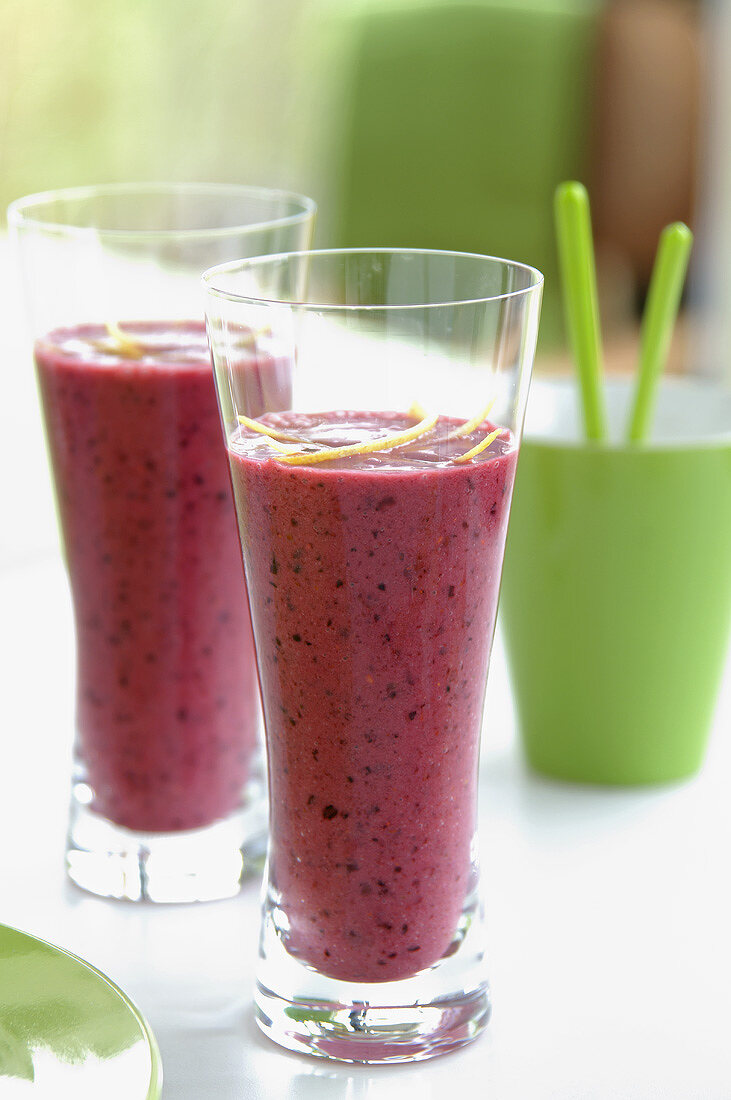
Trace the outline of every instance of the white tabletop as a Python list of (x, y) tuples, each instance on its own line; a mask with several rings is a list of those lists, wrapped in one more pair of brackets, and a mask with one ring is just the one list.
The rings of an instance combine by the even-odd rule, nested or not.
[(469, 1048), (429, 1063), (371, 1069), (342, 1066), (283, 1052), (259, 1034), (253, 1021), (251, 999), (258, 919), (258, 886), (252, 882), (236, 900), (196, 906), (161, 907), (102, 901), (71, 887), (63, 877), (63, 849), (73, 708), (72, 621), (63, 568), (55, 553), (24, 565), (6, 565), (0, 574), (0, 672), (4, 711), (0, 781), (0, 919), (77, 952), (105, 971), (136, 999), (157, 1033), (164, 1061), (165, 1100), (240, 1100), (244, 1098), (417, 1100), (475, 1094), (497, 1100), (600, 1100), (629, 1097), (641, 1100), (727, 1100), (731, 1095), (731, 952), (730, 821), (728, 791), (731, 781), (731, 669), (727, 675), (706, 768), (698, 779), (675, 787), (650, 790), (596, 790), (553, 783), (529, 776), (519, 759), (502, 650), (496, 647), (487, 704), (482, 765), (480, 830), (488, 907), (489, 954), (494, 1013), (486, 1034)]

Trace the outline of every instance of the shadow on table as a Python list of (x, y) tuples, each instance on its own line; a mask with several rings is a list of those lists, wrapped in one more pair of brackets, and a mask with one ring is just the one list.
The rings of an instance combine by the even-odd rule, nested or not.
[(682, 800), (692, 795), (697, 781), (693, 779), (677, 783), (632, 787), (585, 785), (546, 778), (530, 771), (513, 749), (484, 760), (481, 775), (483, 810), (492, 818), (498, 817), (503, 824), (531, 836), (553, 841), (575, 834), (579, 830), (586, 836), (600, 836), (618, 829), (636, 825), (653, 813), (658, 805), (670, 799)]

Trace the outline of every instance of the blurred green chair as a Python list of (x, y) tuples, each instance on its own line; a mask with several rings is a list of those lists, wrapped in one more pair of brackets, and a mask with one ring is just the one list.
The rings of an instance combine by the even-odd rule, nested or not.
[(345, 15), (352, 59), (345, 78), (346, 125), (342, 136), (339, 187), (336, 195), (337, 239), (342, 246), (380, 245), (444, 248), (502, 255), (538, 266), (546, 276), (542, 337), (544, 347), (556, 342), (562, 332), (552, 214), (553, 189), (561, 179), (585, 176), (589, 153), (594, 57), (601, 3), (596, 0), (362, 0)]

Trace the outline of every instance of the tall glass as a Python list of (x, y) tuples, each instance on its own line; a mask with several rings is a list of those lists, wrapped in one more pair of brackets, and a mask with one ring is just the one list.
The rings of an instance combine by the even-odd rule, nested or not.
[[(68, 874), (76, 884), (103, 896), (168, 902), (218, 898), (233, 895), (264, 845), (265, 790), (256, 755), (259, 702), (250, 625), (230, 485), (204, 323), (200, 273), (214, 261), (309, 245), (316, 207), (309, 199), (286, 193), (223, 185), (123, 185), (69, 190), (23, 198), (11, 206), (8, 219), (15, 234), (33, 332), (35, 359), (75, 617), (77, 652), (77, 728), (67, 855)], [(290, 406), (290, 361), (257, 354), (245, 341), (236, 353), (239, 372), (256, 413)]]
[[(355, 1062), (384, 1062), (428, 1057), (470, 1041), (489, 1018), (476, 842), (478, 751), (484, 696), (513, 482), (538, 325), (542, 277), (532, 268), (488, 257), (444, 252), (366, 250), (286, 255), (220, 266), (206, 274), (207, 318), (242, 541), (265, 718), (270, 796), (270, 833), (255, 1002), (259, 1025), (287, 1048)], [(250, 340), (260, 356), (295, 361), (291, 412), (260, 415), (238, 383), (237, 347)]]

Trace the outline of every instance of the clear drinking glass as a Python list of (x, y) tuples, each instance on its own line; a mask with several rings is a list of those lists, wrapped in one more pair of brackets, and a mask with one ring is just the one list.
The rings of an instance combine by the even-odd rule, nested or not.
[[(265, 790), (256, 750), (260, 710), (250, 625), (230, 485), (204, 324), (200, 274), (211, 262), (309, 245), (316, 207), (307, 197), (229, 185), (121, 185), (67, 190), (22, 198), (10, 206), (9, 223), (15, 235), (34, 339), (34, 352), (75, 617), (77, 652), (77, 725), (67, 857), (68, 875), (80, 886), (104, 896), (168, 902), (232, 896), (264, 847)], [(256, 413), (290, 405), (290, 363), (240, 346), (237, 363)]]
[[(473, 1040), (489, 1019), (476, 836), (479, 735), (511, 495), (539, 317), (542, 276), (528, 267), (488, 257), (444, 252), (362, 250), (286, 255), (224, 265), (206, 273), (208, 326), (242, 541), (265, 718), (270, 800), (270, 830), (255, 1003), (259, 1025), (273, 1040), (290, 1049), (356, 1062), (385, 1062), (428, 1057)], [(295, 362), (291, 412), (260, 415), (239, 382), (238, 346), (250, 341), (259, 356)]]

